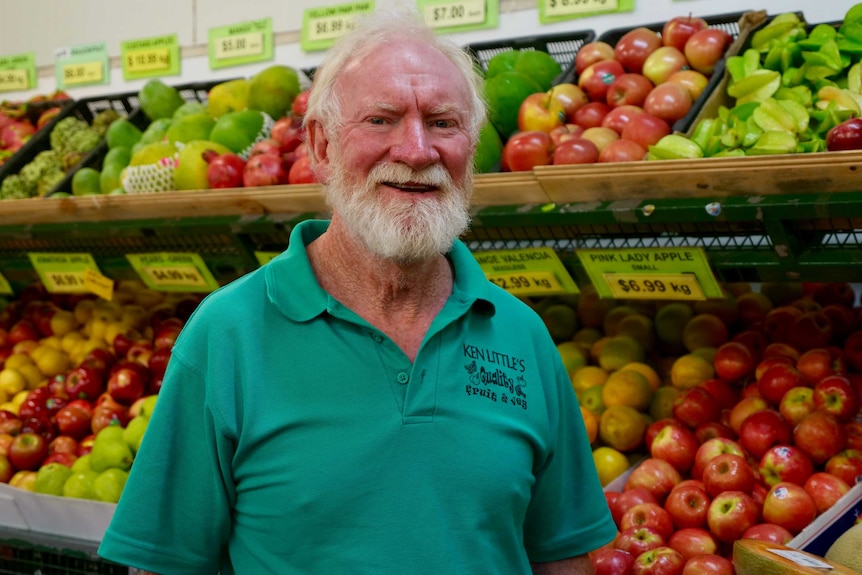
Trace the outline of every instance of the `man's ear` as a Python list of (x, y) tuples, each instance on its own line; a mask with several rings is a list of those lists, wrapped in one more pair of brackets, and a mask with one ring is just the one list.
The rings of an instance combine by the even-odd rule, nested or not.
[(306, 133), (307, 143), (312, 160), (315, 174), (320, 182), (325, 183), (328, 163), (328, 140), (325, 134), (323, 127), (319, 121), (315, 120), (311, 120), (306, 127)]

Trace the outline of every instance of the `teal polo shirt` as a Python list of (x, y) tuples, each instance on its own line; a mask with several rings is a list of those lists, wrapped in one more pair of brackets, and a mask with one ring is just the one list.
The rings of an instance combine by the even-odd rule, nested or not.
[(163, 574), (221, 573), (298, 575), (337, 574), (530, 574), (530, 561), (545, 562), (583, 554), (610, 541), (616, 532), (599, 484), (576, 399), (560, 359), (543, 323), (527, 305), (488, 282), (467, 247), (456, 241), (449, 255), (454, 271), (454, 290), (426, 335), (413, 364), (388, 337), (327, 294), (316, 281), (304, 247), (325, 231), (328, 222), (306, 221), (293, 229), (288, 249), (266, 265), (209, 295), (194, 313), (176, 343), (156, 409), (99, 553), (108, 559)]

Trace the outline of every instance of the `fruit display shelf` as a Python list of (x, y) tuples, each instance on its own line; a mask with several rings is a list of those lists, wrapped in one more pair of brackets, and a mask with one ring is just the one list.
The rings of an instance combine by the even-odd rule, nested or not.
[[(507, 249), (545, 245), (554, 248), (578, 280), (586, 280), (574, 251), (580, 248), (703, 247), (718, 278), (723, 281), (862, 281), (862, 189), (857, 180), (862, 167), (862, 151), (756, 157), (720, 158), (601, 165), (540, 167), (530, 172), (486, 174), (475, 177), (474, 224), (465, 237), (471, 250)], [(36, 277), (26, 253), (87, 251), (95, 257), (103, 273), (117, 280), (134, 277), (125, 254), (182, 250), (199, 252), (219, 283), (225, 283), (258, 267), (255, 251), (282, 251), (294, 224), (304, 219), (326, 215), (326, 207), (318, 185), (305, 185), (116, 196), (94, 196), (0, 202), (0, 272), (14, 286), (24, 286)]]

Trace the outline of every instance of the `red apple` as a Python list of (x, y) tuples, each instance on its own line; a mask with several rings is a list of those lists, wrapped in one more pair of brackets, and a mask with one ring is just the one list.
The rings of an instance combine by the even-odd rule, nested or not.
[(76, 453), (77, 457), (81, 457), (89, 453), (92, 449), (93, 443), (95, 439), (95, 434), (91, 434), (86, 436), (79, 441), (79, 447)]
[(699, 444), (693, 432), (680, 423), (674, 421), (660, 430), (649, 447), (651, 456), (668, 462), (681, 474), (687, 473), (692, 466)]
[(42, 338), (34, 323), (23, 319), (18, 321), (9, 329), (5, 339), (5, 344), (14, 346), (22, 342), (29, 341), (37, 341)]
[(589, 102), (587, 95), (582, 89), (575, 84), (569, 83), (563, 83), (553, 86), (548, 92), (552, 98), (558, 101), (561, 104), (566, 123), (573, 121), (575, 112), (581, 107)]
[(585, 138), (577, 137), (562, 141), (554, 147), (552, 164), (557, 165), (562, 165), (595, 163), (598, 161), (599, 153), (598, 149), (592, 141)]
[(599, 61), (615, 59), (614, 48), (608, 43), (601, 41), (595, 41), (587, 43), (580, 47), (575, 57), (575, 66), (578, 77), (591, 65)]
[(818, 309), (805, 311), (793, 324), (787, 335), (789, 344), (799, 350), (807, 350), (827, 346), (833, 338), (833, 329), (831, 321), (828, 316)]
[(758, 470), (762, 479), (767, 485), (771, 486), (781, 482), (789, 482), (801, 485), (814, 473), (814, 467), (810, 458), (800, 449), (791, 445), (776, 445), (767, 450), (760, 460)]
[[(773, 343), (784, 343), (788, 348), (789, 337), (790, 331), (797, 319), (801, 317), (803, 313), (799, 308), (792, 305), (786, 305), (773, 308), (768, 312), (763, 327), (764, 331)], [(793, 360), (797, 359), (799, 355), (798, 351), (791, 347), (793, 354)], [(770, 356), (768, 347), (764, 354), (764, 359)], [(782, 354), (787, 354), (785, 349)]]
[(620, 105), (610, 110), (603, 119), (601, 126), (614, 130), (616, 133), (621, 135), (623, 130), (634, 115), (645, 113), (640, 106), (628, 105)]
[(781, 526), (769, 523), (760, 523), (751, 527), (742, 534), (741, 539), (752, 539), (785, 545), (794, 537), (788, 530)]
[(41, 466), (47, 465), (51, 463), (59, 463), (67, 467), (71, 467), (72, 465), (78, 457), (75, 453), (63, 453), (56, 453), (50, 454), (42, 461)]
[(857, 319), (852, 309), (848, 306), (837, 304), (829, 304), (822, 307), (820, 311), (829, 319), (833, 329), (833, 339), (837, 342), (842, 342), (856, 329)]
[[(668, 78), (677, 72), (684, 69), (687, 65), (686, 57), (683, 52), (672, 46), (661, 46), (651, 53), (643, 63), (642, 72), (656, 87), (659, 85), (667, 82)], [(689, 99), (688, 90), (684, 90)]]
[(625, 488), (627, 490), (637, 487), (642, 487), (654, 494), (658, 504), (662, 504), (674, 486), (682, 480), (680, 473), (669, 463), (653, 456), (644, 460), (631, 471), (626, 481)]
[(862, 371), (862, 330), (858, 330), (850, 334), (844, 342), (843, 351), (848, 364), (856, 371)]
[(651, 145), (655, 144), (663, 137), (671, 133), (670, 125), (665, 121), (650, 114), (645, 112), (645, 113), (634, 116), (624, 128), (621, 137), (624, 139), (633, 141), (639, 144), (646, 149)]
[(604, 149), (599, 153), (599, 163), (608, 163), (623, 162), (640, 161), (645, 158), (647, 151), (639, 144), (630, 140), (620, 139), (612, 142)]
[(784, 419), (793, 426), (797, 424), (809, 414), (816, 410), (813, 399), (813, 389), (808, 387), (796, 387), (787, 391), (784, 395), (779, 405), (779, 411)]
[(700, 445), (695, 455), (695, 459), (691, 473), (692, 478), (702, 480), (704, 470), (710, 461), (722, 454), (733, 454), (745, 458), (746, 454), (741, 444), (731, 439), (721, 437), (708, 440)]
[(707, 87), (709, 79), (703, 74), (694, 70), (684, 69), (673, 73), (665, 82), (676, 83), (682, 85), (689, 93), (693, 102), (700, 98)]
[(49, 454), (60, 453), (69, 453), (76, 454), (78, 447), (78, 441), (73, 437), (65, 435), (60, 435), (49, 441), (48, 450)]
[[(792, 360), (791, 365), (795, 365), (800, 355), (798, 350), (786, 343), (778, 341), (773, 341), (763, 350), (762, 359), (774, 358), (787, 358)], [(783, 326), (782, 314), (791, 316), (790, 325), (794, 322), (801, 312), (799, 309), (793, 306), (784, 306), (780, 308), (775, 308), (767, 314), (767, 320), (769, 320), (770, 316), (774, 311), (773, 319), (773, 323), (777, 324), (785, 329), (789, 328), (789, 325)], [(766, 322), (762, 329), (767, 330)], [(773, 338), (778, 336), (774, 334)]]
[(829, 375), (843, 374), (846, 370), (843, 364), (843, 359), (833, 357), (833, 354), (826, 348), (814, 348), (806, 351), (800, 355), (796, 362), (796, 368), (809, 385), (813, 385)]
[[(777, 355), (763, 359), (758, 363), (755, 369), (755, 380), (759, 380), (762, 375), (770, 368), (779, 365), (795, 367), (796, 359), (783, 355)], [(764, 351), (765, 354), (767, 349), (774, 344), (769, 344)]]
[(676, 486), (667, 497), (664, 507), (670, 515), (675, 527), (679, 529), (702, 527), (706, 525), (708, 508), (711, 500), (704, 487), (700, 487), (694, 484), (683, 482)]
[(798, 533), (815, 519), (818, 513), (816, 504), (812, 497), (806, 492), (803, 486), (787, 482), (781, 482), (771, 487), (767, 494), (763, 506), (763, 520), (783, 527), (794, 535)]
[(755, 482), (755, 475), (751, 468), (742, 456), (726, 453), (713, 458), (704, 469), (702, 478), (707, 494), (713, 499), (725, 491), (741, 491), (750, 494)]
[(574, 123), (585, 129), (600, 127), (605, 117), (612, 109), (603, 101), (593, 101), (577, 109), (573, 119)]
[[(721, 345), (716, 351), (713, 362), (716, 374), (720, 379), (729, 382), (735, 382), (746, 378), (753, 374), (756, 366), (755, 356), (747, 346), (739, 342), (730, 341)], [(723, 407), (731, 407), (724, 404)]]
[(697, 386), (684, 390), (674, 401), (672, 411), (675, 418), (692, 429), (706, 423), (718, 420), (720, 414), (721, 406), (714, 396), (705, 388), (705, 387)]
[(555, 128), (562, 126), (565, 122), (565, 115), (562, 103), (548, 92), (532, 93), (524, 99), (520, 105), (518, 116), (518, 128), (521, 132), (532, 131), (539, 131), (548, 133)]
[(548, 133), (552, 141), (552, 149), (555, 149), (558, 145), (567, 140), (577, 138), (584, 132), (584, 128), (576, 124), (568, 123), (556, 128)]
[(678, 16), (670, 19), (664, 24), (661, 35), (662, 44), (666, 46), (673, 46), (682, 52), (688, 39), (698, 31), (709, 27), (705, 19), (689, 15), (687, 16)]
[(593, 565), (594, 575), (630, 575), (635, 558), (632, 554), (615, 548), (600, 548), (590, 554), (590, 558)]
[(122, 405), (128, 406), (145, 394), (148, 378), (143, 375), (141, 371), (135, 369), (129, 366), (125, 366), (112, 370), (107, 385), (107, 391), (113, 399)]
[(806, 492), (811, 496), (815, 503), (819, 514), (824, 512), (837, 502), (840, 498), (850, 490), (849, 484), (843, 480), (829, 473), (823, 472), (818, 472), (811, 475), (802, 486)]
[[(738, 342), (748, 347), (755, 359), (755, 364), (759, 361), (765, 349), (769, 342), (763, 333), (754, 329), (748, 328), (731, 336), (731, 341)], [(740, 296), (737, 300), (737, 321), (739, 321), (740, 314), (739, 305)]]
[(97, 434), (102, 429), (111, 425), (116, 425), (125, 426), (128, 420), (127, 410), (123, 407), (106, 403), (95, 408), (91, 420), (91, 430), (93, 434)]
[(848, 448), (862, 451), (862, 422), (858, 421), (853, 421), (848, 423), (844, 424), (844, 428), (846, 439), (846, 447)]
[(632, 571), (632, 575), (681, 575), (685, 564), (685, 560), (681, 554), (670, 547), (666, 546), (651, 550), (640, 555), (635, 560)]
[(23, 432), (14, 438), (8, 449), (7, 457), (10, 463), (18, 470), (37, 470), (43, 461), (48, 455), (48, 441), (42, 436), (38, 434), (30, 432)]
[(615, 79), (627, 72), (618, 60), (606, 60), (596, 62), (585, 69), (578, 79), (578, 85), (587, 95), (591, 102), (605, 102), (608, 89)]
[(636, 73), (641, 73), (647, 57), (662, 46), (662, 41), (657, 33), (645, 27), (638, 27), (627, 32), (618, 40), (614, 48), (615, 58), (627, 72)]
[(807, 454), (817, 466), (823, 464), (830, 458), (845, 448), (846, 440), (845, 432), (840, 423), (833, 415), (820, 411), (815, 411), (804, 418), (793, 430), (793, 443)]
[(0, 434), (7, 434), (13, 436), (18, 435), (21, 431), (23, 424), (21, 419), (13, 412), (6, 410), (0, 410)]
[(547, 133), (539, 131), (518, 132), (508, 139), (503, 150), (503, 161), (511, 171), (528, 171), (538, 165), (551, 165), (551, 139)]
[(738, 437), (737, 436), (730, 427), (717, 421), (703, 423), (697, 427), (694, 432), (699, 444), (702, 444), (711, 439), (718, 438), (728, 438), (734, 440)]
[(751, 415), (742, 422), (739, 434), (739, 442), (748, 453), (758, 461), (765, 454), (770, 447), (790, 443), (792, 432), (790, 425), (783, 419), (779, 412), (771, 409), (763, 409)]
[[(697, 387), (704, 389), (710, 393), (718, 403), (722, 410), (732, 408), (740, 399), (740, 394), (739, 387), (723, 379), (713, 378), (701, 382)], [(727, 371), (729, 367), (725, 365), (723, 369)], [(742, 367), (740, 363), (736, 367)], [(717, 365), (717, 360), (713, 362)]]
[(816, 410), (832, 414), (839, 422), (846, 423), (855, 418), (859, 412), (860, 402), (856, 389), (845, 376), (837, 375), (830, 375), (819, 381), (813, 388), (813, 401)]
[(735, 570), (733, 562), (727, 558), (717, 554), (710, 554), (693, 557), (687, 560), (681, 575), (735, 575)]
[(674, 532), (667, 541), (667, 545), (681, 553), (686, 560), (696, 556), (715, 554), (718, 550), (718, 545), (714, 537), (705, 529), (698, 527), (694, 528), (686, 528), (680, 529)]
[(708, 513), (708, 524), (710, 532), (719, 540), (728, 543), (738, 540), (745, 531), (758, 522), (760, 513), (757, 503), (748, 494), (738, 491), (724, 491), (712, 500)]
[(0, 454), (0, 483), (8, 483), (12, 480), (15, 475), (16, 471), (15, 469), (5, 454)]
[(672, 518), (668, 512), (660, 505), (656, 503), (640, 503), (629, 509), (622, 517), (620, 523), (620, 528), (621, 532), (625, 532), (628, 528), (646, 526), (653, 528), (665, 541), (673, 533), (674, 529)]
[(93, 368), (85, 366), (78, 366), (69, 372), (66, 377), (65, 390), (68, 397), (72, 399), (80, 399), (95, 400), (99, 395), (105, 391), (105, 383), (102, 375)]
[(648, 490), (642, 487), (636, 487), (623, 491), (619, 495), (610, 507), (612, 517), (616, 525), (619, 526), (623, 515), (630, 509), (636, 505), (647, 502), (654, 503), (658, 502), (655, 496)]
[(827, 282), (815, 286), (811, 295), (812, 300), (821, 306), (835, 304), (850, 308), (854, 307), (856, 300), (856, 294), (852, 284), (848, 282)]
[(733, 429), (735, 433), (739, 434), (741, 429), (742, 423), (751, 415), (768, 407), (766, 400), (758, 396), (744, 397), (730, 410), (728, 425)]
[(779, 405), (786, 392), (795, 387), (805, 386), (806, 382), (802, 374), (794, 367), (783, 365), (777, 365), (768, 369), (761, 375), (757, 381), (760, 395), (775, 406)]
[(732, 40), (730, 34), (718, 28), (705, 28), (694, 33), (685, 44), (683, 52), (689, 66), (693, 69), (707, 75), (711, 75), (717, 62), (721, 59)]
[(599, 153), (599, 161), (601, 161), (601, 153), (612, 143), (619, 140), (620, 136), (613, 129), (604, 127), (598, 126), (587, 128), (581, 135), (582, 138), (592, 141), (595, 145)]
[(843, 480), (849, 485), (855, 485), (858, 479), (862, 474), (862, 451), (851, 449), (845, 449), (829, 458), (825, 464), (824, 469), (827, 472)]
[(615, 547), (620, 550), (625, 551), (636, 557), (642, 553), (661, 546), (665, 545), (666, 540), (655, 528), (647, 525), (630, 526), (622, 530), (614, 543)]
[(645, 100), (648, 94), (653, 90), (654, 86), (650, 80), (641, 74), (635, 73), (624, 73), (616, 78), (608, 88), (606, 96), (607, 103), (612, 107), (627, 105), (643, 106)]

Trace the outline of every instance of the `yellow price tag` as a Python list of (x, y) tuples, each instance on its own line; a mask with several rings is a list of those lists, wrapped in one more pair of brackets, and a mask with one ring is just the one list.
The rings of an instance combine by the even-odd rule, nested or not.
[(43, 274), (43, 281), (46, 290), (50, 293), (83, 293), (87, 291), (84, 278), (85, 270), (77, 271), (45, 271)]
[(423, 12), (424, 21), (432, 28), (439, 28), (484, 23), (487, 17), (486, 8), (486, 0), (459, 0), (455, 1), (425, 6)]
[(249, 33), (233, 35), (222, 38), (217, 41), (215, 47), (215, 58), (219, 60), (226, 59), (258, 55), (263, 53), (264, 47), (263, 32), (249, 32)]
[(604, 273), (603, 276), (614, 298), (623, 299), (656, 299), (701, 301), (706, 299), (695, 274), (648, 274), (626, 273)]
[(145, 266), (141, 269), (151, 280), (154, 285), (158, 287), (191, 287), (206, 288), (208, 285), (207, 281), (196, 267), (190, 265), (188, 266)]
[(543, 0), (546, 2), (545, 13), (546, 17), (559, 17), (598, 11), (612, 11), (618, 9), (618, 0)]
[(79, 84), (87, 84), (101, 82), (103, 79), (103, 66), (102, 62), (96, 61), (83, 63), (69, 64), (63, 66), (63, 75), (65, 84), (68, 86)]
[(170, 49), (166, 47), (128, 51), (126, 54), (126, 71), (130, 73), (150, 72), (160, 70), (167, 70), (171, 68), (170, 55)]
[(325, 41), (337, 39), (355, 27), (355, 14), (345, 14), (343, 15), (335, 15), (310, 19), (308, 30), (308, 40), (312, 42)]
[(14, 91), (25, 90), (29, 88), (29, 74), (27, 69), (8, 69), (4, 70), (0, 70), (0, 91)]
[(98, 270), (88, 269), (83, 272), (84, 287), (90, 292), (95, 294), (105, 300), (110, 301), (112, 300), (114, 288), (114, 281), (98, 272)]
[(488, 280), (516, 296), (548, 295), (564, 293), (564, 289), (554, 274), (546, 271), (526, 271), (522, 272), (485, 274)]

